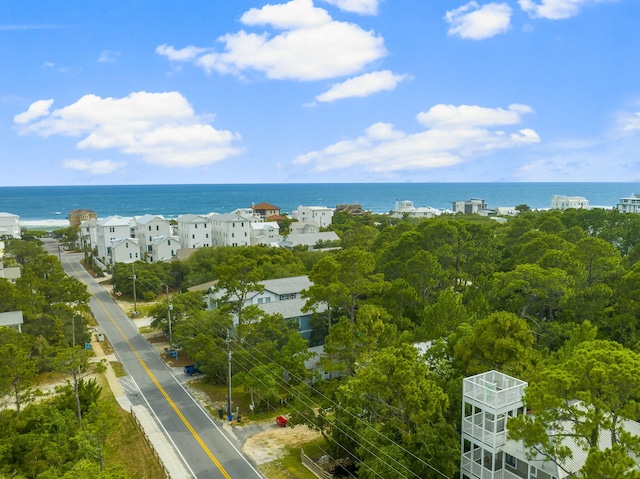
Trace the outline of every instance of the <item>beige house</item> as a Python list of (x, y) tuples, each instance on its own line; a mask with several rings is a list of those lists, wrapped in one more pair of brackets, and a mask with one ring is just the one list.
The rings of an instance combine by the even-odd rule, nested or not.
[(80, 226), (82, 222), (92, 220), (97, 220), (97, 214), (95, 211), (87, 209), (77, 209), (69, 211), (68, 216), (70, 226)]

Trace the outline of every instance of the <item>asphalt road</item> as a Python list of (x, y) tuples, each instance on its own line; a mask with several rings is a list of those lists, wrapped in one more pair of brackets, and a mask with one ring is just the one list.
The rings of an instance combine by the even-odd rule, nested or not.
[[(230, 478), (241, 479), (264, 478), (249, 459), (239, 451), (240, 445), (223, 430), (220, 423), (208, 414), (181, 384), (149, 344), (139, 333), (137, 328), (112, 299), (109, 294), (79, 263), (82, 254), (61, 253), (60, 258), (66, 272), (86, 284), (91, 295), (90, 307), (98, 323), (104, 331), (118, 358), (139, 389), (139, 393), (145, 400), (153, 415), (157, 418), (187, 469), (194, 478)], [(47, 241), (44, 245), (51, 254), (58, 255), (58, 245)]]

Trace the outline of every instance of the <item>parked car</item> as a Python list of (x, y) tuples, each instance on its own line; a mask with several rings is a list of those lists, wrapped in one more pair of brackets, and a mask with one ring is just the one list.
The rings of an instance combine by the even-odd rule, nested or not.
[(185, 374), (187, 374), (193, 376), (199, 374), (201, 374), (201, 372), (194, 363), (193, 365), (189, 365), (185, 366), (183, 370)]

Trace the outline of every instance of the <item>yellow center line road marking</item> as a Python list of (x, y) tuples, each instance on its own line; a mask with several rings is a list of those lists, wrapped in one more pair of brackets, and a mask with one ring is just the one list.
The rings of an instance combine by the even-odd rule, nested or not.
[[(132, 345), (122, 329), (109, 312), (103, 302), (97, 296), (92, 295), (101, 307), (111, 322), (121, 334), (123, 340), (127, 343), (134, 354), (155, 385), (190, 432), (221, 473), (227, 479), (231, 479), (231, 477), (226, 471), (195, 430), (166, 392), (139, 354)], [(74, 271), (80, 278), (80, 274), (72, 263), (68, 263)], [(88, 286), (88, 284), (82, 279), (80, 280)]]

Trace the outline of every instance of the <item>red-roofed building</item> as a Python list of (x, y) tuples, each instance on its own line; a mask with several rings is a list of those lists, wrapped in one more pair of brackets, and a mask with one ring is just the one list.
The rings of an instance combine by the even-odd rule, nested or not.
[(259, 216), (264, 220), (269, 219), (274, 216), (280, 216), (280, 207), (264, 202), (255, 205), (251, 205), (254, 212), (254, 215)]

